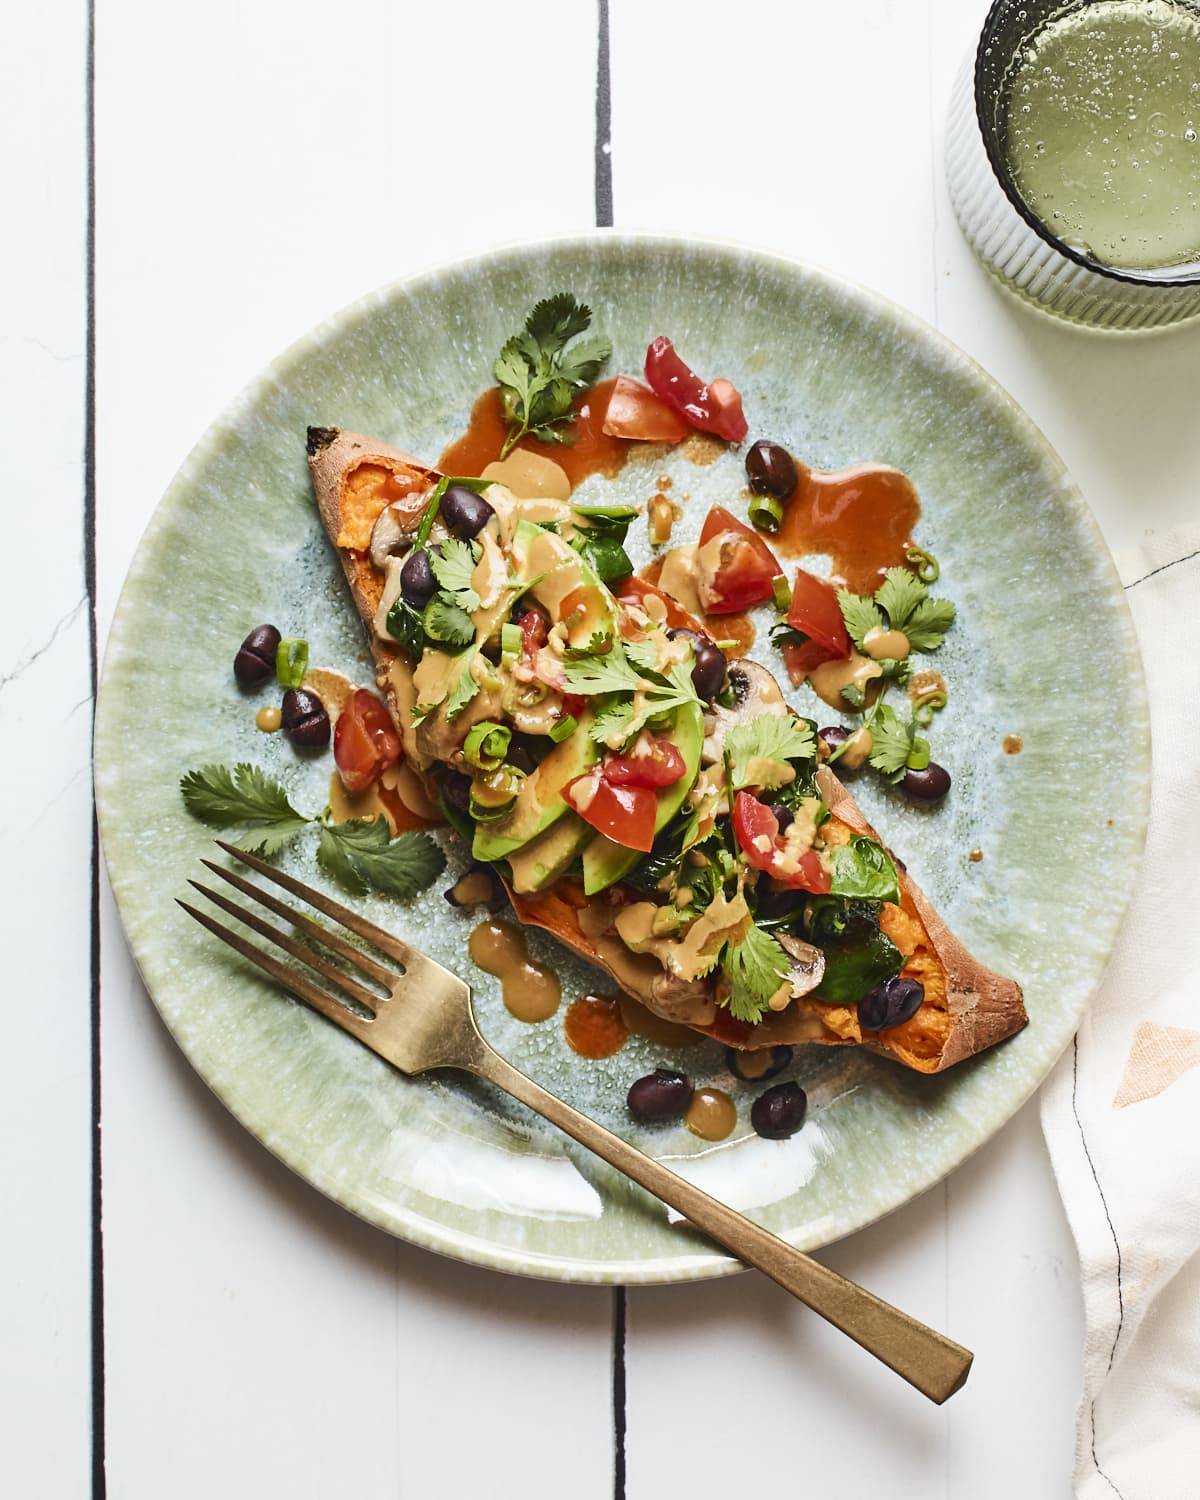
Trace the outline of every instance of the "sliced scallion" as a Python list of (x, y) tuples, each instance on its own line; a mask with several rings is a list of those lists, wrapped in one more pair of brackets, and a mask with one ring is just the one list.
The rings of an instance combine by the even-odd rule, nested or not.
[(773, 496), (756, 494), (749, 500), (748, 513), (752, 525), (761, 530), (772, 533), (777, 533), (782, 525), (783, 513), (783, 502)]
[(559, 743), (571, 737), (576, 731), (578, 727), (577, 721), (572, 715), (568, 715), (554, 723), (550, 730), (549, 736), (553, 742)]
[(792, 600), (792, 589), (783, 575), (779, 575), (772, 580), (772, 588), (774, 603), (777, 610), (782, 613), (790, 608)]
[(281, 686), (292, 689), (300, 687), (306, 673), (309, 659), (309, 648), (307, 640), (296, 638), (280, 640), (276, 653), (276, 677)]
[(511, 730), (508, 726), (492, 721), (481, 721), (470, 728), (464, 746), (464, 757), (469, 765), (483, 771), (494, 771), (503, 764), (511, 741)]
[(937, 580), (940, 574), (940, 565), (933, 554), (915, 544), (911, 544), (906, 553), (906, 561), (923, 583), (931, 584)]

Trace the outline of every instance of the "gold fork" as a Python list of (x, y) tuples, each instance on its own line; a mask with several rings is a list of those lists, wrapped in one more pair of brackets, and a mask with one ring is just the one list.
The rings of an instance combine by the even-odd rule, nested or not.
[[(188, 882), (217, 906), (328, 981), (328, 991), (303, 972), (271, 956), (206, 913), (180, 900), (185, 911), (292, 993), (405, 1074), (450, 1067), (465, 1070), (501, 1088), (662, 1200), (748, 1265), (755, 1267), (881, 1360), (935, 1403), (942, 1403), (965, 1383), (973, 1358), (971, 1352), (829, 1269), (696, 1187), (533, 1082), (491, 1048), (477, 1029), (468, 985), (440, 965), (337, 902), (256, 857), (218, 840), (223, 851), (360, 937), (394, 961), (400, 971), (377, 961), (341, 936), (240, 875), (204, 859), (204, 867), (300, 933), (341, 957), (378, 988), (369, 988), (292, 933), (286, 933), (222, 893), (193, 881)], [(367, 1014), (351, 1009), (348, 1002), (356, 1002)]]

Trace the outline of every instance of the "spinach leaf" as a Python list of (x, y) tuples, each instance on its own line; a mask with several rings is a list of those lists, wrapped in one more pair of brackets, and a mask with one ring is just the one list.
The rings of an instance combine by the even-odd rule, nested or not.
[(632, 563), (622, 544), (624, 535), (582, 535), (573, 542), (575, 549), (592, 568), (602, 583), (611, 584), (624, 580), (633, 572)]
[(894, 864), (884, 849), (873, 840), (859, 836), (851, 839), (849, 843), (834, 850), (831, 889), (833, 895), (863, 900), (886, 902), (899, 902), (898, 876)]
[(824, 949), (826, 965), (822, 982), (812, 993), (813, 998), (824, 1002), (854, 1004), (883, 979), (899, 973), (904, 963), (903, 956), (887, 935), (877, 929), (866, 938), (847, 943), (832, 944)]
[(419, 661), (425, 646), (426, 639), (422, 615), (402, 599), (397, 599), (389, 611), (386, 622), (388, 632), (414, 661)]

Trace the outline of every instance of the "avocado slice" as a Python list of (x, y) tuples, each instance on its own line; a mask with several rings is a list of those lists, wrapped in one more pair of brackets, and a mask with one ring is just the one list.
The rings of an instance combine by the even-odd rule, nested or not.
[(550, 884), (566, 871), (593, 834), (593, 830), (574, 812), (570, 812), (546, 830), (509, 856), (512, 888), (519, 894), (535, 893)]
[[(655, 833), (661, 832), (678, 812), (698, 775), (704, 738), (703, 713), (699, 703), (686, 703), (677, 712), (669, 736), (685, 760), (685, 773), (679, 780), (658, 793)], [(596, 835), (582, 852), (585, 894), (594, 894), (621, 880), (644, 855), (639, 851), (630, 849), (602, 835)]]
[(507, 858), (549, 828), (569, 810), (563, 792), (568, 784), (591, 767), (598, 758), (601, 749), (589, 736), (593, 715), (585, 709), (580, 715), (577, 729), (571, 736), (550, 750), (522, 784), (513, 809), (503, 818), (494, 822), (476, 824), (472, 849), (473, 857), (481, 862)]
[(529, 594), (546, 608), (554, 624), (564, 619), (563, 602), (571, 595), (571, 614), (577, 617), (567, 631), (567, 644), (576, 649), (586, 649), (596, 635), (612, 637), (617, 634), (617, 620), (612, 596), (588, 562), (559, 535), (522, 519), (513, 533), (512, 554), (520, 580), (537, 580), (529, 586)]

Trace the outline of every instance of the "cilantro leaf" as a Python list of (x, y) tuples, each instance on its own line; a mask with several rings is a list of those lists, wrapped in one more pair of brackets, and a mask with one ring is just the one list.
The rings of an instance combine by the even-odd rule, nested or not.
[(568, 351), (567, 344), (591, 325), (591, 310), (566, 291), (538, 302), (527, 317), (523, 331), (511, 337), (502, 348), (493, 368), (510, 426), (501, 454), (502, 459), (527, 432), (548, 443), (569, 441), (561, 426), (575, 421), (571, 405), (575, 391), (592, 383), (612, 351), (609, 339), (596, 335)]
[(625, 643), (624, 650), (629, 661), (644, 674), (658, 673), (658, 652), (655, 642), (649, 638), (643, 638)]
[(862, 649), (865, 636), (870, 630), (883, 627), (883, 617), (879, 608), (870, 598), (855, 594), (844, 588), (837, 591), (837, 596), (845, 626), (856, 647)]
[(790, 972), (787, 956), (777, 940), (752, 923), (740, 943), (727, 943), (722, 956), (722, 966), (730, 982), (728, 1008), (733, 1019), (756, 1024), (768, 1008), (770, 999), (780, 988)]
[(456, 718), (480, 690), (480, 685), (471, 670), (476, 653), (472, 645), (458, 658), (462, 665), (458, 673), (454, 687), (445, 703), (445, 717), (447, 721)]
[(636, 691), (643, 680), (642, 673), (629, 660), (618, 644), (606, 655), (594, 655), (565, 663), (564, 672), (571, 691), (581, 695)]
[(605, 336), (594, 336), (575, 345), (568, 353), (561, 365), (562, 377), (574, 386), (581, 387), (592, 383), (611, 353), (611, 343)]
[(474, 641), (475, 627), (470, 615), (457, 603), (450, 602), (446, 596), (440, 594), (433, 597), (425, 609), (422, 622), (426, 636), (436, 644), (463, 647)]
[(189, 772), (181, 779), (180, 786), (185, 805), (191, 814), (211, 826), (225, 828), (239, 824), (249, 825), (249, 830), (235, 841), (241, 848), (272, 857), (311, 821), (293, 808), (284, 789), (257, 767), (248, 763), (239, 763), (231, 770), (226, 766), (210, 765)]
[(911, 752), (915, 733), (915, 725), (903, 723), (890, 705), (880, 704), (870, 725), (872, 747), (869, 757), (871, 765), (887, 775), (895, 775), (904, 771)]
[(569, 340), (587, 329), (591, 319), (591, 309), (585, 304), (580, 304), (569, 292), (560, 292), (537, 302), (525, 321), (525, 331), (534, 344), (551, 354), (560, 352)]
[(943, 643), (945, 632), (954, 621), (956, 613), (954, 604), (946, 599), (926, 599), (918, 604), (903, 629), (913, 649), (925, 651), (936, 649)]
[(379, 818), (371, 821), (353, 820), (339, 824), (321, 822), (317, 858), (322, 868), (352, 892), (363, 893), (369, 888), (406, 899), (427, 888), (441, 873), (445, 866), (445, 855), (427, 834), (415, 832), (402, 833), (394, 839), (390, 838), (386, 820)]
[(430, 552), (429, 559), (432, 571), (442, 590), (451, 596), (450, 602), (467, 612), (477, 609), (481, 600), (472, 586), (472, 578), (478, 559), (477, 551), (471, 543), (452, 537), (442, 543), (440, 553)]
[(894, 567), (886, 570), (884, 583), (875, 591), (875, 601), (881, 609), (885, 610), (892, 629), (904, 631), (906, 623), (916, 608), (927, 596), (927, 587), (915, 574), (902, 567)]
[(757, 716), (747, 724), (737, 726), (729, 732), (724, 744), (732, 765), (731, 787), (736, 791), (751, 785), (767, 790), (786, 785), (795, 779), (795, 770), (786, 763), (793, 760), (811, 760), (816, 754), (815, 738), (807, 721), (790, 716), (765, 713)]

